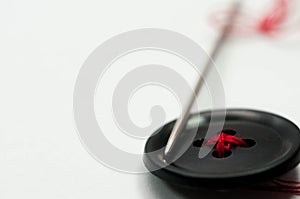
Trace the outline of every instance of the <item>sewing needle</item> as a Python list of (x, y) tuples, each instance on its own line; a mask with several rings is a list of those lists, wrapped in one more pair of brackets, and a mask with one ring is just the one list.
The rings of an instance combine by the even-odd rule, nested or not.
[(207, 62), (205, 65), (203, 73), (199, 78), (196, 84), (194, 89), (194, 93), (191, 96), (187, 104), (187, 105), (183, 111), (181, 117), (177, 120), (171, 133), (165, 148), (164, 153), (164, 160), (168, 162), (169, 162), (170, 158), (171, 158), (170, 155), (177, 141), (184, 129), (187, 121), (189, 117), (191, 109), (197, 97), (197, 96), (204, 84), (205, 78), (208, 74), (210, 70), (212, 63), (212, 62), (216, 57), (228, 35), (232, 27), (232, 25), (238, 14), (239, 9), (241, 5), (242, 4), (238, 1), (237, 1), (233, 3), (232, 7), (232, 11), (228, 17), (228, 18), (225, 25), (224, 25), (220, 35), (216, 41), (212, 51), (210, 59), (209, 58)]

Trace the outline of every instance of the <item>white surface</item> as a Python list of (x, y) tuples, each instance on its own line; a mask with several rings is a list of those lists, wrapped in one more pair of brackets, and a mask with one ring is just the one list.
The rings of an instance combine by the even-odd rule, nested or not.
[[(72, 96), (74, 84), (81, 65), (92, 50), (104, 41), (117, 34), (134, 29), (148, 27), (170, 29), (186, 35), (196, 41), (208, 52), (215, 35), (214, 31), (208, 26), (206, 17), (211, 8), (226, 4), (227, 1), (187, 0), (188, 1), (172, 0), (159, 1), (131, 0), (82, 1), (34, 0), (23, 1), (19, 0), (1, 0), (0, 5), (0, 50), (1, 54), (0, 67), (0, 197), (5, 199), (24, 198), (127, 198), (135, 199), (144, 198), (150, 199), (159, 198), (164, 199), (226, 197), (232, 197), (227, 193), (206, 192), (185, 194), (176, 192), (166, 186), (160, 181), (149, 174), (139, 175), (132, 175), (116, 172), (103, 166), (92, 158), (81, 145), (74, 126), (72, 110)], [(284, 115), (299, 124), (300, 120), (300, 111), (298, 107), (300, 99), (299, 77), (300, 68), (299, 45), (290, 46), (261, 37), (253, 37), (231, 40), (217, 62), (222, 74), (229, 107), (240, 107), (262, 109)], [(287, 198), (287, 195), (246, 191), (232, 193), (237, 198), (252, 198), (256, 197)], [(176, 117), (175, 111), (170, 119)]]

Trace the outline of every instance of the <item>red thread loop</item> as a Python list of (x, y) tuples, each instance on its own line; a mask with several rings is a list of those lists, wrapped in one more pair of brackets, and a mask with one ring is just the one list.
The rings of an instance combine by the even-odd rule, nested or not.
[(212, 145), (216, 143), (217, 142), (216, 147), (215, 145), (215, 150), (217, 153), (218, 158), (224, 158), (225, 156), (225, 152), (229, 150), (238, 146), (242, 147), (246, 147), (247, 145), (245, 141), (241, 138), (236, 137), (232, 135), (229, 135), (223, 132), (221, 132), (220, 135), (210, 138), (212, 139), (207, 140), (206, 145)]

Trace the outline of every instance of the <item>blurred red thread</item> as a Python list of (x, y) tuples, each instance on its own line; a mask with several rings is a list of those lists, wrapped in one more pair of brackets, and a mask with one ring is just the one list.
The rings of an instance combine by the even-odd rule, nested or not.
[[(290, 9), (290, 5), (293, 0), (273, 0), (274, 4), (261, 16), (255, 16), (249, 13), (241, 12), (238, 19), (232, 26), (232, 34), (239, 35), (247, 35), (253, 33), (261, 33), (266, 35), (270, 35), (286, 31), (290, 31), (287, 29), (295, 29), (294, 26), (287, 27), (287, 22), (290, 17), (291, 13)], [(228, 16), (231, 11), (220, 11), (210, 16), (210, 21), (214, 27), (218, 27), (223, 24), (225, 17)]]
[(277, 1), (273, 8), (264, 16), (262, 18), (258, 23), (258, 27), (257, 28), (260, 32), (267, 33), (273, 32), (279, 30), (281, 25), (284, 23), (287, 18), (288, 10), (288, 0), (277, 0)]
[(278, 192), (287, 193), (291, 194), (300, 195), (300, 185), (299, 187), (300, 182), (296, 181), (285, 180), (281, 179), (275, 179), (271, 182), (275, 185), (272, 185), (258, 186), (254, 189), (262, 191), (267, 191)]
[(286, 180), (280, 179), (276, 179), (274, 180), (280, 183), (285, 183), (289, 184), (300, 185), (300, 182), (296, 181)]

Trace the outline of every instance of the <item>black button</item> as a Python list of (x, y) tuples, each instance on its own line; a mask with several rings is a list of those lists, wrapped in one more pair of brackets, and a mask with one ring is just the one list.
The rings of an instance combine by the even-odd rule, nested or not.
[[(223, 158), (219, 158), (213, 149), (205, 158), (199, 158), (198, 155), (200, 149), (205, 141), (204, 139), (209, 125), (218, 124), (216, 119), (212, 124), (210, 121), (212, 111), (192, 115), (191, 118), (198, 118), (202, 121), (198, 127), (194, 127), (197, 133), (193, 141), (185, 152), (174, 162), (169, 165), (163, 160), (163, 151), (174, 125), (175, 121), (166, 124), (151, 136), (146, 143), (144, 159), (145, 166), (155, 175), (172, 184), (203, 188), (215, 188), (219, 189), (230, 188), (253, 185), (275, 178), (287, 172), (296, 166), (300, 160), (300, 132), (298, 127), (290, 121), (280, 116), (269, 113), (259, 111), (238, 109), (227, 110), (223, 132), (241, 138), (247, 143), (247, 147), (235, 147), (226, 152)], [(188, 126), (183, 134), (188, 135), (190, 130)], [(218, 111), (214, 111), (214, 115), (218, 115)]]

